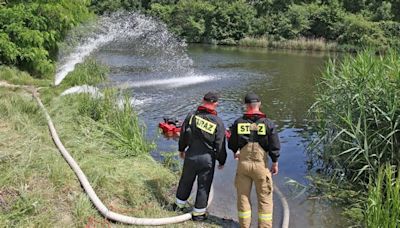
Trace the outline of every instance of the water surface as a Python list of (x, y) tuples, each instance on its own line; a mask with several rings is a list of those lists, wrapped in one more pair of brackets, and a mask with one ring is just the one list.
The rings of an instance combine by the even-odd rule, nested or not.
[[(177, 139), (169, 139), (161, 136), (157, 126), (164, 116), (172, 116), (183, 119), (189, 111), (193, 110), (199, 105), (203, 95), (209, 91), (218, 91), (222, 96), (218, 110), (219, 115), (228, 127), (243, 111), (243, 97), (247, 92), (252, 91), (260, 95), (262, 102), (262, 111), (277, 124), (282, 145), (281, 156), (279, 160), (280, 174), (273, 179), (275, 183), (287, 197), (291, 211), (290, 227), (340, 227), (342, 219), (338, 219), (338, 209), (315, 200), (307, 200), (307, 194), (294, 198), (296, 194), (292, 192), (286, 183), (288, 178), (295, 180), (301, 184), (307, 185), (307, 158), (306, 154), (308, 126), (307, 111), (314, 101), (317, 80), (329, 56), (319, 53), (280, 51), (252, 48), (220, 47), (201, 45), (190, 45), (187, 49), (187, 53), (192, 62), (190, 66), (184, 68), (176, 67), (169, 67), (167, 71), (157, 54), (145, 55), (134, 48), (130, 49), (105, 48), (96, 53), (97, 57), (111, 67), (111, 78), (115, 85), (129, 89), (136, 100), (136, 108), (140, 114), (140, 118), (147, 126), (146, 136), (157, 143), (157, 149), (151, 153), (157, 159), (162, 159), (160, 152), (166, 152), (177, 153)], [(210, 209), (211, 214), (221, 217), (237, 219), (236, 214), (236, 195), (233, 183), (237, 163), (233, 159), (232, 152), (228, 151), (229, 155), (226, 166), (222, 171), (216, 170), (214, 182), (215, 196)], [(281, 218), (281, 205), (275, 196), (274, 224), (279, 225)], [(253, 205), (257, 206), (253, 191)], [(255, 206), (252, 214), (257, 216)]]

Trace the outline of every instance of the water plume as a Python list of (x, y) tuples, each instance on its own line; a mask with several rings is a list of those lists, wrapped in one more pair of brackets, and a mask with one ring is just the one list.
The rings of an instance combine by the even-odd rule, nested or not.
[(137, 54), (143, 56), (157, 56), (157, 59), (151, 61), (150, 65), (159, 71), (180, 71), (184, 72), (191, 69), (192, 61), (185, 53), (186, 44), (178, 40), (170, 33), (164, 24), (153, 19), (137, 13), (131, 12), (118, 12), (110, 15), (101, 17), (96, 22), (88, 24), (76, 29), (75, 31), (84, 31), (84, 33), (72, 32), (66, 43), (66, 47), (60, 51), (59, 59), (54, 84), (58, 86), (68, 74), (75, 69), (76, 64), (84, 62), (85, 58), (101, 47), (109, 46), (113, 48), (128, 49), (134, 47)]

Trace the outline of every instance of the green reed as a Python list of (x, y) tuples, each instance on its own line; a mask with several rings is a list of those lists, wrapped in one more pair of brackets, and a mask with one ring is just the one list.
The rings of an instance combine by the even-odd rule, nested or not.
[(320, 51), (339, 51), (340, 49), (337, 44), (333, 42), (329, 42), (321, 38), (315, 39), (301, 38), (290, 40), (283, 40), (279, 41), (271, 40), (266, 37), (253, 38), (251, 37), (246, 37), (239, 41), (238, 44), (239, 46), (252, 47), (259, 47), (279, 49), (301, 50)]
[(136, 156), (142, 154), (148, 154), (154, 145), (145, 139), (145, 130), (144, 125), (140, 124), (138, 117), (131, 104), (129, 96), (120, 93), (116, 90), (112, 89), (104, 89), (102, 97), (94, 98), (88, 95), (81, 95), (77, 96), (79, 106), (78, 109), (81, 114), (89, 117), (95, 121), (97, 127), (101, 129), (107, 137), (109, 143), (119, 150), (120, 155), (127, 156)]
[(383, 168), (380, 168), (377, 177), (375, 181), (371, 180), (370, 185), (369, 183), (367, 208), (365, 215), (365, 223), (366, 227), (383, 228), (396, 228), (400, 223), (400, 172), (395, 173), (393, 167), (388, 165)]
[(316, 101), (311, 110), (318, 123), (317, 129), (322, 150), (315, 154), (324, 161), (325, 170), (338, 173), (343, 177), (354, 183), (367, 183), (370, 176), (377, 173), (380, 166), (386, 163), (399, 166), (400, 162), (400, 57), (397, 53), (393, 52), (383, 56), (375, 56), (372, 52), (365, 51), (355, 56), (348, 55), (339, 63), (331, 61), (323, 74)]

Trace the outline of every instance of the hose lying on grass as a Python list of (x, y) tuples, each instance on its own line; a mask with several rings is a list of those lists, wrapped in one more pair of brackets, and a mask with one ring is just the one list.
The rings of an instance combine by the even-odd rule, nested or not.
[[(163, 225), (183, 222), (191, 219), (191, 213), (188, 213), (178, 216), (163, 218), (139, 218), (127, 216), (110, 211), (102, 202), (94, 191), (87, 178), (77, 163), (68, 152), (62, 143), (57, 133), (51, 118), (38, 95), (35, 88), (28, 86), (13, 85), (0, 81), (0, 87), (17, 88), (23, 88), (30, 91), (45, 115), (48, 122), (48, 126), (53, 140), (60, 152), (77, 176), (83, 188), (98, 211), (105, 217), (110, 220), (126, 224), (139, 225)], [(285, 198), (278, 188), (275, 186), (274, 188), (282, 203), (283, 209), (283, 215), (282, 228), (289, 228), (289, 209), (288, 204)], [(213, 197), (213, 192), (212, 190), (208, 201), (211, 202)]]
[(95, 193), (86, 176), (76, 162), (68, 152), (62, 143), (57, 133), (53, 123), (46, 109), (35, 91), (31, 91), (34, 97), (44, 113), (48, 122), (48, 126), (55, 144), (58, 148), (64, 158), (73, 170), (77, 176), (82, 186), (92, 202), (99, 212), (108, 219), (110, 220), (127, 224), (140, 225), (162, 225), (182, 222), (191, 219), (191, 213), (187, 213), (179, 216), (164, 218), (140, 218), (132, 217), (116, 213), (109, 210), (102, 202)]

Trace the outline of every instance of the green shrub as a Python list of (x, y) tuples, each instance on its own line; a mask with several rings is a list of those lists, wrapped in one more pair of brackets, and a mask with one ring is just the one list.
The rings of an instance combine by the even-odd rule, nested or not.
[(394, 18), (394, 20), (397, 20), (395, 21), (400, 22), (400, 2), (399, 0), (395, 0), (391, 2), (392, 4), (392, 11)]
[(285, 15), (289, 20), (291, 25), (290, 33), (292, 33), (286, 37), (284, 38), (292, 39), (297, 38), (302, 35), (300, 34), (305, 34), (307, 30), (311, 29), (310, 14), (308, 11), (307, 7), (304, 5), (297, 5), (293, 4), (295, 5), (291, 5)]
[(342, 3), (345, 10), (352, 13), (357, 13), (366, 8), (366, 1), (364, 0), (342, 0)]
[(318, 38), (322, 37), (328, 40), (336, 40), (339, 33), (336, 25), (342, 21), (344, 16), (344, 13), (342, 9), (339, 5), (335, 3), (337, 1), (333, 1), (329, 4), (321, 4), (323, 5), (313, 3), (308, 5), (307, 6), (309, 14), (310, 28), (307, 33), (302, 35), (309, 37), (314, 37)]
[(275, 28), (274, 23), (274, 18), (273, 18), (270, 16), (262, 16), (260, 17), (254, 18), (253, 22), (252, 27), (251, 35), (255, 37), (272, 36), (274, 28)]
[(392, 5), (390, 2), (386, 1), (382, 1), (380, 5), (373, 10), (374, 12), (373, 20), (375, 21), (392, 20), (393, 18), (392, 9)]
[(385, 37), (388, 39), (389, 45), (390, 47), (395, 49), (400, 50), (400, 38), (399, 40), (400, 34), (400, 24), (399, 22), (389, 21), (380, 21), (378, 25), (381, 30), (382, 28)]
[(128, 11), (141, 9), (142, 5), (140, 0), (91, 0), (90, 7), (91, 10), (97, 14), (101, 14), (113, 12), (120, 10), (126, 10)]
[(368, 47), (385, 49), (388, 45), (388, 41), (383, 32), (380, 28), (378, 23), (369, 21), (360, 15), (347, 15), (344, 19), (343, 23), (339, 27), (340, 34), (338, 38), (338, 44), (347, 44), (354, 45), (358, 47)]
[(155, 3), (151, 5), (149, 10), (148, 11), (149, 14), (157, 18), (158, 18), (168, 25), (170, 25), (173, 29), (173, 24), (171, 20), (175, 7), (174, 5), (162, 5), (158, 3)]
[(238, 0), (233, 2), (217, 1), (215, 5), (216, 7), (212, 15), (210, 23), (207, 27), (206, 31), (206, 35), (208, 40), (224, 40), (231, 39), (237, 41), (243, 38), (251, 32), (251, 27), (252, 21), (256, 13), (254, 9), (243, 0)]
[(173, 12), (172, 22), (176, 25), (173, 30), (178, 34), (185, 38), (191, 42), (201, 42), (204, 38), (204, 34), (206, 30), (206, 25), (210, 23), (210, 19), (215, 7), (206, 1), (198, 0), (183, 0), (178, 2)]

